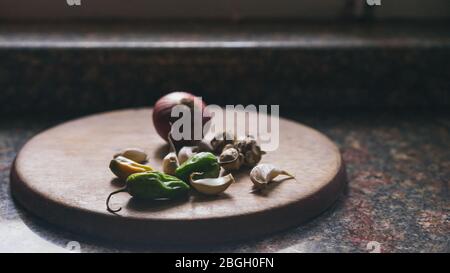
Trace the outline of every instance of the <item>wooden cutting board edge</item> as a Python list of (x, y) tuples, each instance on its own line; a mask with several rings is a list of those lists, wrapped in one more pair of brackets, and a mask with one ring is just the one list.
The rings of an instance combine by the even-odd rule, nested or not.
[[(154, 236), (155, 240), (149, 240), (147, 236), (139, 234), (147, 228), (137, 226), (135, 231), (123, 232), (122, 222), (116, 221), (118, 217), (114, 215), (107, 215), (99, 213), (91, 213), (87, 218), (80, 208), (61, 206), (31, 190), (20, 178), (15, 171), (15, 160), (12, 165), (10, 176), (12, 197), (17, 201), (29, 212), (49, 223), (68, 231), (87, 236), (94, 240), (100, 239), (112, 243), (123, 242), (135, 244), (149, 244), (154, 243), (168, 245), (206, 245), (255, 239), (281, 231), (298, 226), (316, 217), (334, 204), (341, 196), (347, 184), (347, 178), (345, 164), (341, 159), (342, 164), (332, 181), (325, 187), (321, 188), (318, 192), (299, 202), (293, 203), (286, 207), (281, 208), (277, 210), (297, 210), (306, 206), (308, 210), (300, 210), (297, 218), (293, 218), (289, 221), (283, 220), (283, 225), (278, 221), (279, 215), (284, 215), (283, 211), (272, 211), (269, 216), (267, 212), (258, 217), (257, 213), (248, 218), (242, 216), (231, 218), (229, 223), (221, 229), (206, 233), (203, 231), (197, 232), (203, 229), (201, 220), (196, 220), (197, 224), (189, 226), (189, 222), (183, 221), (178, 224), (183, 226), (183, 234), (187, 233), (191, 236), (182, 236), (175, 230), (171, 238)], [(156, 232), (165, 226), (155, 225), (151, 229), (143, 232)], [(246, 227), (249, 223), (261, 227), (250, 232)], [(89, 223), (89, 222), (97, 224), (85, 225), (79, 223)], [(275, 227), (270, 225), (275, 222)], [(106, 232), (98, 232), (102, 229)]]
[[(210, 244), (254, 239), (299, 225), (318, 215), (331, 206), (341, 195), (346, 185), (346, 172), (345, 165), (340, 154), (340, 164), (333, 177), (327, 185), (309, 196), (286, 206), (274, 209), (269, 212), (253, 213), (249, 215), (242, 214), (230, 217), (225, 220), (220, 218), (214, 219), (176, 220), (178, 219), (159, 221), (159, 219), (142, 221), (128, 216), (125, 221), (122, 217), (93, 212), (86, 213), (84, 209), (59, 204), (57, 201), (48, 199), (34, 190), (21, 179), (15, 168), (15, 162), (20, 155), (20, 151), (11, 167), (10, 179), (12, 196), (28, 211), (50, 223), (69, 231), (86, 235), (94, 239), (101, 239), (112, 242), (122, 242), (142, 244), (154, 243), (168, 245)], [(292, 215), (293, 209), (298, 217), (282, 217), (286, 215)], [(68, 122), (74, 122), (87, 117), (82, 117)], [(166, 222), (171, 222), (175, 225), (166, 226)], [(150, 239), (148, 235), (149, 232), (153, 234)], [(290, 122), (296, 122), (288, 119), (284, 119)], [(249, 229), (249, 225), (256, 228)], [(327, 137), (317, 131), (321, 136)]]

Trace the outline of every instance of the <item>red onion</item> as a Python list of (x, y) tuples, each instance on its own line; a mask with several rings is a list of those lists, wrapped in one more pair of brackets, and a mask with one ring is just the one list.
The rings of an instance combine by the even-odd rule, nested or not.
[[(171, 118), (171, 112), (173, 107), (179, 105), (185, 105), (191, 108), (191, 113), (194, 114), (193, 108), (198, 106), (203, 114), (202, 119), (202, 127), (210, 118), (208, 113), (203, 113), (203, 110), (207, 106), (204, 102), (197, 97), (192, 94), (185, 92), (172, 92), (160, 98), (156, 103), (154, 107), (153, 114), (153, 121), (155, 128), (157, 132), (163, 139), (167, 141), (168, 135), (171, 129), (171, 124), (178, 118)], [(193, 117), (191, 120), (194, 121)]]

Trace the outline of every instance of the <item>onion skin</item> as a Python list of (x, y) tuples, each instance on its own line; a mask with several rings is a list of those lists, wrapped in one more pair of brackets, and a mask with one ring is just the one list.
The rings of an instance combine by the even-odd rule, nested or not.
[(173, 107), (179, 105), (186, 105), (192, 107), (192, 106), (201, 108), (203, 114), (202, 121), (202, 127), (210, 119), (210, 115), (203, 112), (206, 106), (204, 102), (200, 100), (194, 95), (190, 93), (181, 91), (177, 91), (168, 94), (162, 97), (156, 102), (154, 107), (152, 116), (154, 125), (157, 132), (165, 141), (168, 141), (168, 135), (171, 129), (171, 123), (175, 122), (177, 118), (171, 118), (171, 112)]

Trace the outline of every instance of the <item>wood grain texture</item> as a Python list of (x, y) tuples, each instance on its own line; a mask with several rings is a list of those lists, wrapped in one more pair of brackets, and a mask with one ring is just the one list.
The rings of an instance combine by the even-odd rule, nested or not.
[(22, 148), (15, 161), (11, 174), (11, 185), (13, 196), (27, 209), (50, 222), (70, 230), (110, 240), (144, 243), (187, 244), (193, 243), (202, 244), (249, 239), (297, 225), (315, 216), (331, 205), (337, 198), (345, 183), (345, 169), (338, 149), (327, 137), (312, 129), (292, 121), (280, 119), (280, 147), (264, 156), (262, 162), (273, 163), (295, 175), (298, 179), (272, 183), (266, 190), (259, 194), (251, 193), (252, 184), (248, 176), (249, 170), (239, 171), (235, 176), (237, 182), (230, 186), (226, 192), (216, 197), (206, 197), (194, 192), (188, 199), (174, 202), (138, 202), (125, 193), (113, 196), (112, 206), (124, 206), (118, 217), (106, 211), (105, 200), (108, 194), (120, 186), (108, 168), (112, 155), (125, 147), (136, 147), (144, 149), (150, 156), (149, 164), (161, 170), (162, 157), (168, 152), (168, 147), (155, 131), (151, 119), (151, 109), (117, 111), (94, 115), (68, 122), (50, 129), (34, 137)]

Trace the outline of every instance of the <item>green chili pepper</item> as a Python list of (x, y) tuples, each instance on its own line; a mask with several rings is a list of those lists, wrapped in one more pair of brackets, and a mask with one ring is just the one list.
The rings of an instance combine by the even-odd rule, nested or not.
[(186, 182), (189, 182), (189, 176), (195, 172), (200, 173), (204, 173), (200, 176), (197, 175), (198, 179), (203, 178), (218, 178), (220, 171), (220, 166), (218, 162), (217, 157), (213, 154), (209, 152), (201, 152), (192, 156), (176, 169), (175, 173), (176, 177), (177, 177)]
[(121, 210), (121, 208), (114, 210), (109, 207), (109, 201), (112, 195), (121, 192), (127, 192), (132, 196), (141, 199), (153, 200), (160, 199), (175, 199), (187, 195), (190, 186), (178, 178), (156, 171), (146, 172), (136, 173), (129, 176), (126, 181), (126, 186), (123, 188), (113, 192), (107, 197), (106, 203), (108, 211), (113, 212), (117, 212)]

